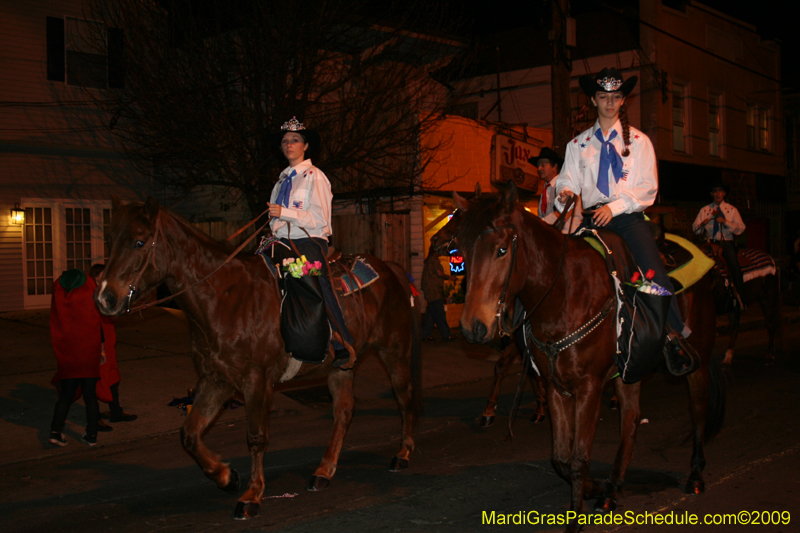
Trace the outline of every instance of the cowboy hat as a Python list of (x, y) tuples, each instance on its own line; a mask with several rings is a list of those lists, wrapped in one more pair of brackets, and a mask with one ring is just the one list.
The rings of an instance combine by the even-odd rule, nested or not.
[(557, 165), (560, 169), (563, 164), (564, 159), (559, 156), (555, 151), (548, 147), (543, 147), (538, 156), (529, 158), (528, 162), (537, 167), (539, 159), (546, 159), (550, 161), (552, 165)]
[(595, 75), (583, 75), (579, 80), (580, 87), (587, 95), (593, 97), (596, 92), (613, 92), (620, 91), (625, 97), (633, 90), (638, 80), (638, 76), (632, 76), (624, 81), (622, 75), (616, 68), (606, 68)]

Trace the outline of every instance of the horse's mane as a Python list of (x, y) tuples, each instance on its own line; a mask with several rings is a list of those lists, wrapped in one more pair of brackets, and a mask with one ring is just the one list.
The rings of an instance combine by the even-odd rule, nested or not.
[[(462, 242), (473, 242), (488, 228), (495, 228), (497, 220), (502, 216), (501, 214), (504, 209), (504, 198), (500, 193), (490, 195), (483, 195), (479, 198), (472, 200), (471, 205), (463, 220), (459, 231)], [(519, 203), (515, 203), (514, 208), (510, 215), (511, 222), (517, 225), (525, 225), (534, 224), (541, 219), (524, 209)]]

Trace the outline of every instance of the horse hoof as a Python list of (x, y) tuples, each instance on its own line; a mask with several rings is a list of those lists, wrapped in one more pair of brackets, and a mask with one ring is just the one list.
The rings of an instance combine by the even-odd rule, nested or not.
[(546, 418), (546, 416), (542, 414), (536, 413), (531, 417), (530, 422), (530, 423), (537, 424), (544, 421)]
[(248, 502), (238, 501), (233, 516), (233, 520), (248, 520), (257, 516), (258, 516), (260, 507), (259, 503), (252, 502)]
[(390, 464), (389, 471), (394, 472), (399, 472), (408, 469), (409, 465), (409, 460), (397, 457), (393, 457)]
[(222, 489), (230, 494), (234, 494), (238, 493), (240, 486), (240, 481), (238, 473), (231, 467), (230, 471), (228, 484)]
[(484, 428), (486, 428), (490, 427), (494, 424), (495, 418), (494, 414), (491, 416), (482, 416), (480, 420), (480, 426)]
[(308, 491), (321, 491), (327, 489), (330, 483), (330, 479), (322, 476), (313, 475), (315, 476), (312, 476), (307, 488)]
[(594, 506), (594, 511), (601, 513), (609, 513), (617, 509), (617, 504), (614, 498), (607, 497), (598, 499)]
[(705, 486), (703, 479), (695, 480), (690, 479), (686, 485), (686, 490), (685, 490), (687, 494), (693, 494), (698, 495), (704, 492)]

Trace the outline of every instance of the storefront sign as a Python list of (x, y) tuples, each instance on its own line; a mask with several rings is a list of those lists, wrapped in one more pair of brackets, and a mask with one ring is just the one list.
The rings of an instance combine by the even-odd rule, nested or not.
[(525, 142), (497, 134), (493, 138), (494, 164), (492, 170), (492, 183), (504, 183), (512, 181), (521, 189), (535, 193), (539, 193), (540, 182), (538, 175), (537, 168), (528, 162), (529, 158), (537, 156), (542, 148), (541, 141), (531, 138)]

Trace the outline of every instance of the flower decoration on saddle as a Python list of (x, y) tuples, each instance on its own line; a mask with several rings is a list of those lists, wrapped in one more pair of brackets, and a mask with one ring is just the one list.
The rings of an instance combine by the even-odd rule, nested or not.
[(637, 291), (660, 296), (671, 296), (672, 294), (668, 290), (652, 281), (655, 274), (654, 270), (648, 269), (643, 278), (640, 271), (636, 271), (632, 276), (630, 282), (626, 282), (626, 284), (636, 287)]
[(312, 262), (308, 261), (305, 255), (303, 255), (299, 258), (287, 258), (283, 260), (281, 270), (296, 278), (300, 278), (304, 276), (320, 276), (322, 265), (320, 261), (316, 261)]

